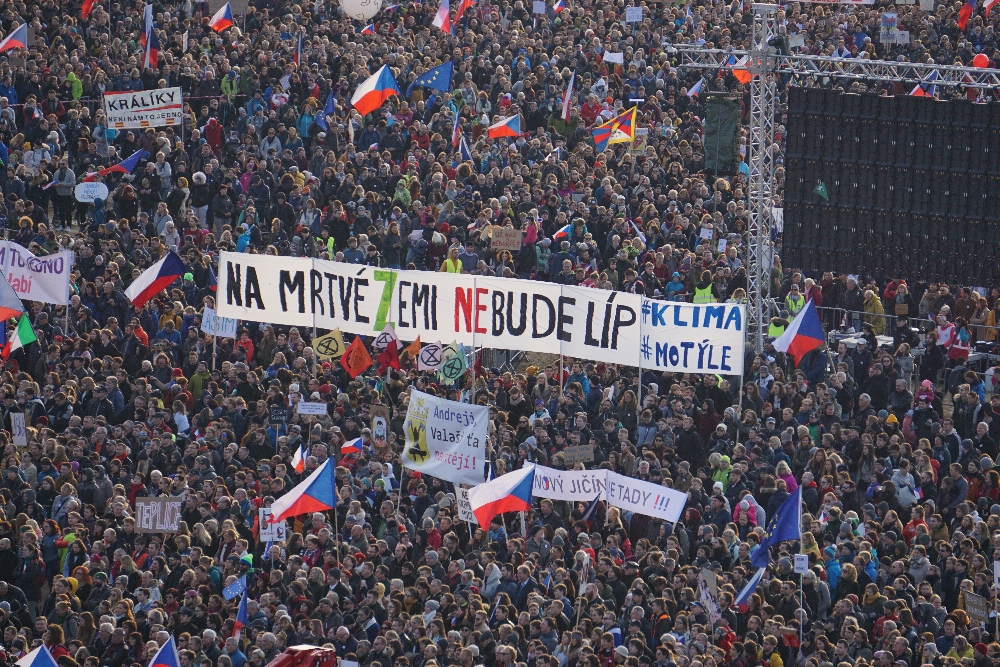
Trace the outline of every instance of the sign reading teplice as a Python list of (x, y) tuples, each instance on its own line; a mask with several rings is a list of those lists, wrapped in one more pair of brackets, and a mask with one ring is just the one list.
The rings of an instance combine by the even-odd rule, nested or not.
[(135, 533), (170, 533), (178, 531), (183, 499), (179, 497), (165, 496), (153, 498), (136, 498)]
[(223, 252), (220, 262), (217, 308), (218, 316), (295, 326), (310, 326), (375, 337), (390, 323), (403, 341), (421, 340), (553, 354), (646, 368), (702, 373), (739, 374), (744, 368), (745, 306), (738, 304), (693, 304), (647, 300), (640, 295), (527, 280), (486, 278), (469, 275), (383, 269), (322, 260), (301, 259)]

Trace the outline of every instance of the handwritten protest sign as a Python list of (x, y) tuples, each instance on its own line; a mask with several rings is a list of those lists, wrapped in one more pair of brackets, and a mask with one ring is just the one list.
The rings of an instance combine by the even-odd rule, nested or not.
[(568, 466), (574, 465), (578, 463), (586, 463), (594, 461), (594, 446), (590, 444), (573, 447), (569, 447), (561, 452), (565, 463)]
[(489, 407), (471, 405), (448, 400), (413, 390), (404, 423), (405, 443), (400, 459), (405, 467), (452, 482), (475, 485), (484, 482), (483, 470), (489, 414)]
[(136, 498), (135, 533), (172, 533), (178, 531), (183, 499), (179, 497), (166, 496), (153, 498)]
[(502, 227), (494, 227), (492, 232), (491, 247), (494, 250), (507, 250), (512, 252), (516, 252), (520, 250), (524, 233), (520, 230)]

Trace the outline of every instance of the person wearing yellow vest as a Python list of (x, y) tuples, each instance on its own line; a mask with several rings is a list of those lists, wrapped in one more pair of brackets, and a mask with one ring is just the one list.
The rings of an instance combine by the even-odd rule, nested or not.
[(787, 313), (782, 312), (782, 317), (772, 317), (769, 322), (768, 335), (769, 338), (777, 338), (782, 335), (789, 324), (789, 320), (786, 319)]
[(806, 302), (805, 297), (801, 294), (799, 286), (796, 284), (792, 284), (791, 289), (785, 300), (790, 316), (793, 318), (798, 315), (801, 310), (805, 307)]
[(695, 287), (693, 301), (694, 304), (716, 303), (718, 300), (718, 296), (716, 292), (715, 284), (711, 272), (706, 270), (702, 272), (700, 280)]
[(440, 270), (442, 272), (461, 274), (462, 272), (462, 262), (459, 258), (459, 252), (457, 247), (452, 247), (449, 251), (446, 259), (442, 263)]

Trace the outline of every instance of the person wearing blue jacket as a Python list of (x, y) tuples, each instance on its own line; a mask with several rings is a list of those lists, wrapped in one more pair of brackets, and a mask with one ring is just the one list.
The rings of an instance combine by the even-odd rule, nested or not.
[(836, 591), (842, 571), (840, 562), (837, 558), (835, 547), (830, 546), (825, 548), (822, 553), (827, 576), (827, 583), (830, 589), (831, 598), (835, 600)]

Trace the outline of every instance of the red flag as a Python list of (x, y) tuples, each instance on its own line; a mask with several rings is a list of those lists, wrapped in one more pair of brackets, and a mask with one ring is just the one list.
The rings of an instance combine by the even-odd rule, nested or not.
[(352, 380), (369, 368), (372, 363), (372, 359), (366, 348), (362, 342), (360, 336), (356, 336), (352, 342), (345, 351), (340, 360), (341, 364)]
[(87, 20), (95, 4), (95, 0), (84, 0), (82, 8), (82, 19)]
[(380, 375), (386, 372), (390, 368), (401, 369), (399, 358), (399, 351), (396, 345), (389, 344), (378, 356), (377, 359), (379, 366), (377, 373)]

